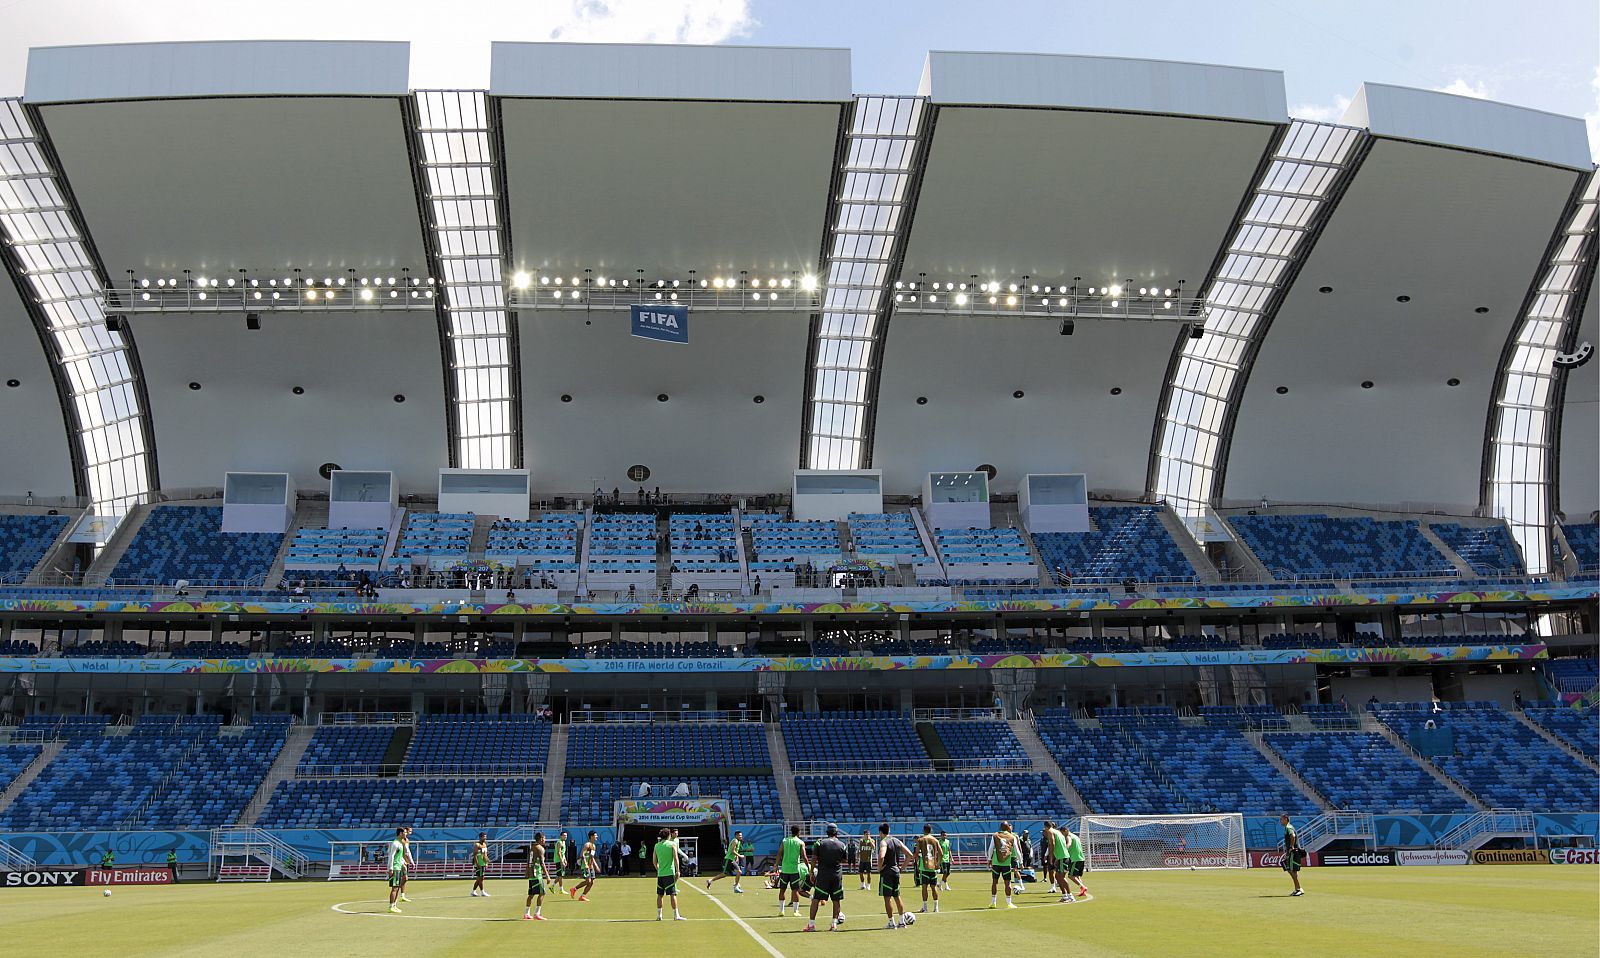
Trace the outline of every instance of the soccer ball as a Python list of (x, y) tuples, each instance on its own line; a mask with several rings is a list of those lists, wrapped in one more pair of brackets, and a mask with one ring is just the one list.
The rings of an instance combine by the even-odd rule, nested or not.
[(112, 893), (110, 889), (108, 888), (103, 890), (103, 897), (111, 897)]
[(915, 915), (911, 913), (906, 913), (904, 917), (906, 926), (914, 925), (915, 921)]
[(1192, 865), (1188, 867), (1190, 871), (1196, 870), (1196, 866)]

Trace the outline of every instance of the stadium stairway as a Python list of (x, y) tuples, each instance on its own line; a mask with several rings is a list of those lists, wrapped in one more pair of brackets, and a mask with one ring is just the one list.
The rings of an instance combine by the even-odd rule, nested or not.
[(537, 821), (547, 823), (559, 822), (561, 818), (562, 797), (565, 790), (564, 780), (571, 725), (567, 724), (552, 724), (547, 755), (541, 804)]
[(1230, 555), (1235, 555), (1243, 560), (1244, 568), (1233, 571), (1253, 576), (1259, 581), (1269, 581), (1275, 578), (1273, 574), (1240, 536), (1228, 517), (1219, 513), (1215, 516), (1223, 525), (1231, 541), (1229, 544), (1231, 548)]
[(1197, 573), (1201, 583), (1217, 583), (1221, 581), (1220, 574), (1188, 529), (1170, 507), (1162, 506), (1159, 511), (1160, 520), (1170, 537)]
[(1096, 812), (1076, 789), (1039, 737), (1031, 719), (1008, 719), (1007, 723), (1033, 765), (1033, 770), (1048, 775), (1057, 788), (1066, 798), (1077, 815), (1092, 814)]
[(304, 528), (327, 528), (328, 505), (325, 501), (317, 502), (303, 500), (297, 502), (294, 514), (276, 556), (266, 575), (264, 582), (266, 587), (270, 588), (283, 580), (285, 560), (298, 532)]
[(804, 818), (795, 783), (794, 773), (788, 755), (780, 723), (766, 723), (764, 727), (772, 769), (785, 820), (789, 822), (802, 822)]
[(41, 750), (30, 765), (22, 771), (0, 795), (0, 813), (4, 812), (26, 788), (49, 764), (66, 745), (65, 741), (58, 739), (43, 743)]
[(1332, 812), (1337, 810), (1333, 803), (1312, 786), (1273, 749), (1266, 745), (1264, 734), (1259, 732), (1243, 731), (1243, 736), (1278, 772), (1298, 790), (1313, 801), (1325, 812)]
[(1426, 521), (1418, 520), (1418, 527), (1422, 537), (1432, 544), (1450, 563), (1459, 575), (1464, 579), (1470, 579), (1477, 578), (1479, 574), (1476, 570), (1442, 540)]
[(42, 585), (52, 573), (59, 571), (69, 571), (73, 552), (75, 546), (70, 541), (70, 536), (87, 510), (63, 510), (71, 518), (35, 566), (24, 580), (23, 585)]
[(125, 516), (104, 547), (86, 571), (84, 584), (102, 584), (123, 557), (154, 506), (145, 504), (137, 506)]
[(1369, 712), (1364, 712), (1361, 718), (1361, 730), (1379, 733), (1401, 752), (1431, 775), (1438, 781), (1479, 811), (1488, 811), (1491, 807), (1454, 778), (1423, 756), (1404, 739), (1386, 724), (1378, 720)]
[(409, 750), (416, 733), (416, 725), (397, 725), (381, 762), (383, 769), (379, 776), (397, 777), (399, 768), (409, 759)]
[(931, 722), (916, 722), (914, 728), (935, 768), (939, 768), (942, 763), (949, 763), (950, 755)]
[(267, 806), (274, 789), (281, 783), (292, 778), (297, 767), (316, 731), (316, 726), (294, 724), (289, 727), (284, 744), (255, 792), (234, 824), (242, 826), (253, 826)]
[(1600, 765), (1595, 762), (1593, 758), (1574, 748), (1567, 742), (1538, 723), (1531, 720), (1522, 711), (1510, 711), (1509, 714), (1520, 723), (1529, 728), (1554, 747), (1573, 757), (1587, 768), (1600, 773)]
[(483, 555), (487, 550), (490, 532), (498, 517), (491, 515), (476, 515), (468, 548), (469, 555), (476, 556)]

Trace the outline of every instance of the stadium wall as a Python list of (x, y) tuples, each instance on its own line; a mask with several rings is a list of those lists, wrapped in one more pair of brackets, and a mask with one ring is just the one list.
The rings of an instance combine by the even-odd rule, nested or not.
[[(98, 861), (105, 850), (113, 850), (119, 865), (163, 864), (170, 849), (183, 864), (207, 861), (210, 833), (205, 831), (94, 832), (35, 832), (2, 834), (1, 839), (44, 866), (84, 865)], [(1468, 814), (1440, 815), (1374, 815), (1378, 846), (1388, 848), (1427, 848), (1472, 816)], [(330, 842), (387, 843), (394, 835), (391, 827), (363, 829), (277, 830), (270, 833), (314, 862), (327, 862)], [(1600, 812), (1535, 814), (1536, 834), (1541, 838), (1586, 836), (1600, 841)], [(1246, 848), (1267, 851), (1279, 847), (1283, 830), (1275, 816), (1248, 816), (1244, 819)], [(734, 821), (734, 827), (745, 832), (760, 857), (776, 853), (785, 830), (782, 823), (747, 824)], [(473, 842), (479, 830), (476, 826), (450, 829), (420, 828), (415, 831), (418, 841)], [(994, 832), (1000, 823), (992, 820), (929, 820), (936, 831), (976, 833)], [(575, 835), (597, 830), (603, 845), (609, 845), (616, 833), (612, 826), (568, 824), (561, 825)], [(859, 835), (864, 829), (876, 832), (878, 821), (834, 821), (844, 835)], [(1015, 830), (1039, 833), (1042, 820), (1014, 820)], [(897, 834), (915, 834), (924, 822), (892, 822)], [(1308, 815), (1291, 819), (1298, 829), (1304, 827), (1311, 819)], [(491, 836), (506, 829), (490, 829)]]

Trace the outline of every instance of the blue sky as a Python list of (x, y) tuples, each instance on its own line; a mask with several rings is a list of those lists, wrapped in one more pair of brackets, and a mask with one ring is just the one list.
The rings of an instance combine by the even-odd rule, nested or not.
[(412, 43), (414, 87), (486, 86), (488, 42), (493, 39), (732, 43), (850, 47), (858, 93), (914, 92), (927, 49), (950, 49), (1063, 53), (1179, 59), (1283, 70), (1292, 113), (1320, 119), (1338, 119), (1344, 101), (1366, 80), (1463, 93), (1589, 119), (1591, 147), (1600, 154), (1600, 5), (1593, 0), (1214, 0), (1204, 3), (1175, 0), (993, 0), (984, 4), (951, 0), (452, 0), (279, 0), (269, 6), (231, 0), (0, 0), (0, 96), (21, 93), (26, 47), (49, 44), (192, 39), (278, 38), (405, 39)]

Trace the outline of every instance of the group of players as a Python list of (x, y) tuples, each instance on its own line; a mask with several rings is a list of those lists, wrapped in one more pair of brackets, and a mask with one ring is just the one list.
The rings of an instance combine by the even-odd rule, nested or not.
[[(838, 827), (829, 825), (824, 836), (808, 849), (799, 826), (793, 826), (781, 845), (775, 873), (769, 876), (769, 886), (778, 890), (779, 916), (800, 912), (800, 897), (809, 897), (810, 903), (806, 932), (816, 931), (816, 917), (824, 901), (831, 905), (830, 932), (843, 925), (844, 875), (853, 857), (862, 890), (867, 890), (875, 862), (887, 929), (906, 928), (915, 923), (915, 914), (907, 912), (901, 893), (901, 877), (908, 870), (923, 899), (920, 914), (940, 913), (940, 891), (949, 891), (953, 853), (947, 835), (926, 825), (910, 847), (892, 834), (888, 823), (880, 824), (875, 840), (868, 830), (852, 845), (840, 839)], [(1048, 820), (1042, 833), (1046, 855), (1044, 880), (1049, 893), (1060, 893), (1059, 901), (1066, 904), (1091, 897), (1083, 880), (1086, 859), (1078, 836)], [(990, 842), (991, 909), (997, 907), (1002, 891), (1008, 908), (1016, 908), (1012, 897), (1023, 890), (1021, 846), (1009, 822), (1002, 822)], [(740, 892), (741, 862), (732, 849), (742, 846), (742, 834), (731, 843), (723, 873), (734, 877), (734, 891)], [(1079, 894), (1071, 892), (1075, 882)]]
[[(843, 910), (845, 870), (854, 863), (862, 890), (867, 890), (875, 862), (887, 929), (909, 928), (916, 920), (906, 909), (900, 891), (902, 874), (909, 869), (922, 898), (921, 914), (940, 913), (940, 892), (951, 890), (952, 849), (947, 836), (927, 825), (909, 848), (884, 822), (875, 838), (867, 830), (851, 845), (840, 839), (838, 826), (827, 826), (826, 835), (808, 848), (797, 824), (782, 842), (776, 870), (768, 876), (768, 887), (778, 891), (779, 915), (800, 914), (800, 897), (811, 899), (805, 932), (815, 932), (817, 913), (824, 902), (831, 903), (831, 932), (847, 920)], [(545, 921), (542, 910), (547, 893), (565, 893), (575, 900), (586, 902), (600, 872), (597, 831), (590, 831), (578, 857), (579, 882), (565, 888), (569, 851), (568, 833), (564, 830), (549, 849), (543, 832), (535, 832), (528, 856), (524, 920)], [(1079, 836), (1046, 820), (1042, 836), (1044, 884), (1049, 894), (1059, 892), (1061, 904), (1091, 898), (1083, 880), (1085, 857)], [(1016, 907), (1012, 897), (1023, 892), (1021, 845), (1009, 822), (1002, 822), (989, 842), (991, 908), (996, 908), (1003, 893), (1007, 909)], [(685, 858), (676, 828), (661, 828), (652, 853), (657, 879), (657, 921), (664, 919), (664, 904), (670, 900), (674, 920), (685, 920), (680, 913), (677, 888)], [(399, 827), (389, 850), (389, 913), (400, 914), (399, 903), (412, 901), (404, 892), (414, 861), (410, 852), (411, 828)], [(708, 890), (721, 878), (731, 878), (734, 893), (742, 894), (741, 880), (754, 849), (740, 830), (727, 843), (722, 874), (706, 880)], [(491, 897), (484, 884), (490, 858), (487, 834), (480, 832), (472, 850), (473, 897)]]

